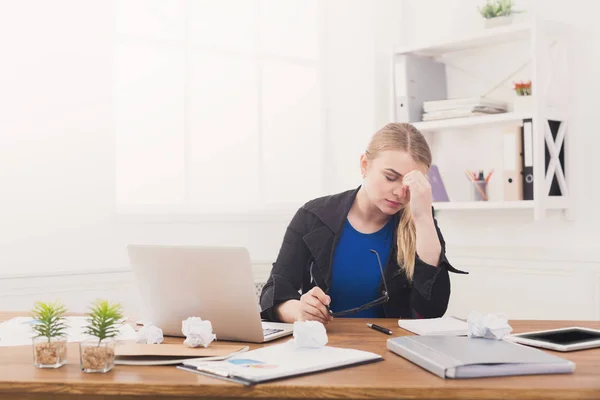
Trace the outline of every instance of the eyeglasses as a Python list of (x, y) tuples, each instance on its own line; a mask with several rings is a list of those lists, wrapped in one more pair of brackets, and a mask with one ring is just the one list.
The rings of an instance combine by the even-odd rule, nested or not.
[(382, 279), (384, 286), (384, 290), (381, 297), (378, 298), (361, 306), (346, 310), (337, 312), (333, 312), (327, 307), (330, 315), (334, 317), (338, 317), (355, 314), (363, 310), (368, 309), (387, 302), (389, 299), (388, 290), (384, 276), (381, 262), (379, 254), (374, 249), (369, 250), (376, 255)]

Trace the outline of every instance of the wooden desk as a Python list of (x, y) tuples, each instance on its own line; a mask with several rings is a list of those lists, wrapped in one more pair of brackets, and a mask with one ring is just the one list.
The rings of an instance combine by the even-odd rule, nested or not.
[[(68, 364), (57, 370), (41, 370), (33, 367), (31, 346), (0, 348), (0, 398), (51, 399), (94, 399), (155, 397), (174, 399), (209, 398), (318, 398), (370, 399), (381, 398), (458, 399), (600, 399), (600, 349), (558, 354), (577, 363), (576, 372), (571, 375), (546, 375), (454, 380), (442, 380), (386, 349), (386, 340), (391, 337), (365, 327), (366, 320), (340, 319), (328, 325), (329, 345), (354, 348), (383, 354), (385, 361), (334, 371), (326, 372), (248, 387), (178, 370), (174, 367), (145, 367), (117, 366), (108, 374), (86, 374), (80, 371), (77, 344), (69, 344)], [(515, 332), (578, 325), (600, 329), (600, 322), (550, 321), (510, 321)], [(395, 319), (369, 320), (393, 330), (394, 336), (411, 334), (397, 327)], [(0, 320), (5, 320), (18, 314), (0, 314)], [(168, 337), (167, 341), (182, 341)], [(275, 341), (280, 343), (290, 337)]]

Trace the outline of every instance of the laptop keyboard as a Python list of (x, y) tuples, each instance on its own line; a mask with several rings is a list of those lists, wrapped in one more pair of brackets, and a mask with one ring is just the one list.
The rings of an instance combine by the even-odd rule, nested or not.
[(283, 331), (283, 329), (269, 328), (263, 328), (263, 334), (265, 337), (269, 335), (275, 334), (279, 332)]

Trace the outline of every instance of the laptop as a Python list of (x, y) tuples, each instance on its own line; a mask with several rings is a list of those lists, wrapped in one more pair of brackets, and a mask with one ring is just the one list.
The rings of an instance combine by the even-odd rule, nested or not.
[(293, 333), (293, 324), (265, 322), (261, 321), (258, 300), (256, 296), (253, 272), (249, 252), (242, 247), (167, 246), (151, 245), (129, 245), (127, 248), (135, 282), (143, 308), (142, 320), (155, 325), (162, 329), (164, 335), (184, 337), (181, 323), (189, 317), (198, 317), (211, 322), (217, 340), (259, 343), (270, 341)]

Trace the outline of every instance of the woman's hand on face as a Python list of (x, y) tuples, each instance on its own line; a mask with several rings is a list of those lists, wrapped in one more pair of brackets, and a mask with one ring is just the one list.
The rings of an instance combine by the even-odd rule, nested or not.
[(412, 170), (403, 177), (403, 184), (409, 187), (410, 195), (410, 209), (414, 219), (417, 220), (423, 218), (431, 217), (432, 197), (432, 191), (430, 183), (421, 171), (417, 170)]

